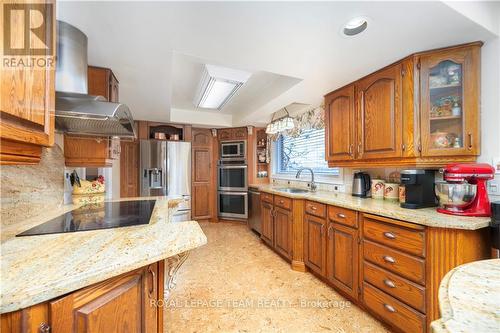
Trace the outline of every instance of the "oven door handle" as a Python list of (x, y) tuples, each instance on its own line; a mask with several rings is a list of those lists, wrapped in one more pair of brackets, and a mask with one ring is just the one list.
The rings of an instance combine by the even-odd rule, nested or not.
[(240, 191), (236, 192), (228, 191), (219, 191), (219, 194), (228, 195), (235, 195), (242, 196), (240, 195), (248, 196), (248, 192), (246, 191)]
[(246, 165), (219, 165), (218, 168), (221, 169), (246, 169), (249, 167)]

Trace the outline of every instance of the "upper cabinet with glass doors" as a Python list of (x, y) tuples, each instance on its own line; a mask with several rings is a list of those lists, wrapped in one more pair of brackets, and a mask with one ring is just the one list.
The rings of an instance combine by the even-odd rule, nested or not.
[(479, 155), (479, 87), (480, 83), (479, 66), (479, 46), (427, 54), (420, 57), (421, 93), (421, 105), (420, 109), (422, 152), (422, 156)]

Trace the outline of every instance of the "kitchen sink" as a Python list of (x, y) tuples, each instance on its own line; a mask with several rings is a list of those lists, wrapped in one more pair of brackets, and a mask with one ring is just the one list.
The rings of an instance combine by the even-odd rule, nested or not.
[(276, 190), (278, 191), (290, 193), (306, 193), (310, 192), (309, 190), (297, 188), (277, 188)]

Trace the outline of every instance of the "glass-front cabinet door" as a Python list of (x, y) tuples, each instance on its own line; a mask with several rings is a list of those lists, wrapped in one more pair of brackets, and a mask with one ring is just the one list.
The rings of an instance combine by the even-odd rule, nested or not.
[(479, 154), (479, 134), (478, 130), (479, 120), (479, 47), (454, 50), (443, 52), (437, 52), (420, 58), (421, 90), (421, 134), (422, 156), (433, 156), (454, 155), (459, 156)]

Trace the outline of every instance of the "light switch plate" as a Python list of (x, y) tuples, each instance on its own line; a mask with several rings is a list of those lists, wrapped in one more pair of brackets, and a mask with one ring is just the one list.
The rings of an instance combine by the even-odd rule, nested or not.
[(494, 157), (492, 160), (492, 164), (495, 169), (495, 172), (497, 175), (500, 174), (500, 157)]
[(500, 177), (495, 177), (497, 178), (489, 181), (488, 180), (487, 187), (488, 194), (498, 196), (500, 196), (500, 179), (497, 179)]

